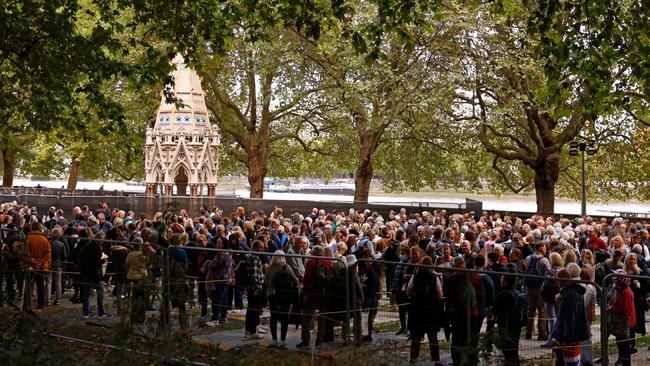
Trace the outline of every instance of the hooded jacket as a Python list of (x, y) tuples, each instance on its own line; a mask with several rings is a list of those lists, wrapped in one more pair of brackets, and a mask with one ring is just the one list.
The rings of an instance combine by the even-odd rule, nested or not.
[(584, 302), (584, 295), (586, 291), (583, 285), (573, 283), (560, 291), (561, 299), (559, 305), (559, 310), (557, 316), (557, 321), (551, 337), (562, 343), (572, 343), (581, 342), (589, 339), (589, 325), (586, 314)]

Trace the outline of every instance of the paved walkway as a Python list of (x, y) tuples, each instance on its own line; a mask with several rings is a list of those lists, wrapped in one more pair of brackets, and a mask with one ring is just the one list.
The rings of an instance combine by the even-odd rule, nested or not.
[[(228, 324), (209, 327), (206, 323), (210, 318), (204, 319), (197, 316), (191, 316), (193, 339), (200, 343), (213, 344), (225, 350), (255, 344), (265, 347), (272, 345), (270, 331), (266, 332), (260, 340), (245, 340), (244, 335), (244, 312), (233, 311), (228, 313)], [(400, 364), (402, 359), (405, 363), (409, 357), (409, 342), (405, 336), (399, 336), (395, 335), (398, 312), (384, 310), (379, 312), (375, 321), (375, 327), (390, 329), (373, 333), (373, 344), (376, 350), (392, 360), (391, 364)], [(67, 295), (59, 306), (46, 308), (44, 312), (53, 321), (62, 323), (89, 324), (111, 327), (119, 322), (119, 316), (114, 316), (109, 319), (84, 318), (81, 313), (81, 305), (70, 303)], [(539, 347), (542, 342), (535, 339), (527, 340), (522, 337), (519, 344), (519, 352), (521, 360), (551, 359), (551, 350)], [(342, 348), (343, 344), (340, 327), (336, 327), (335, 332), (336, 341), (319, 348), (317, 352), (322, 353), (331, 351), (335, 353)], [(295, 346), (301, 341), (301, 330), (290, 324), (286, 340), (287, 348), (295, 350)], [(438, 335), (443, 363), (451, 364), (450, 343), (445, 340), (444, 332), (440, 331)], [(645, 347), (639, 347), (639, 352), (633, 356), (633, 364), (650, 364), (647, 359), (650, 355), (650, 351)], [(481, 356), (481, 365), (493, 365), (500, 357), (500, 352), (495, 351), (490, 354)], [(600, 324), (593, 324), (592, 329), (592, 339), (595, 343), (600, 341)], [(427, 345), (423, 345), (420, 357), (422, 364), (427, 364), (429, 357)], [(115, 315), (115, 310), (112, 304), (113, 296), (106, 296), (106, 307), (109, 313)], [(270, 315), (267, 308), (262, 315), (262, 324), (267, 327)], [(365, 313), (362, 323), (364, 328), (363, 334), (367, 334)], [(611, 365), (617, 358), (617, 354), (613, 354), (609, 357)], [(141, 327), (137, 332), (150, 333), (145, 327)], [(155, 316), (157, 311), (148, 311), (146, 316)], [(178, 328), (178, 321), (172, 321), (172, 328)], [(386, 301), (381, 301), (382, 308), (387, 308)], [(199, 309), (194, 309), (191, 313), (196, 313)], [(646, 323), (646, 327), (650, 327), (650, 323)], [(486, 331), (484, 325), (482, 332)]]

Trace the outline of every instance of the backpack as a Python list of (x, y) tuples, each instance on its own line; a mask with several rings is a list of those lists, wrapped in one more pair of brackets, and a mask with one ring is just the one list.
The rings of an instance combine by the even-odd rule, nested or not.
[(514, 300), (516, 310), (518, 315), (519, 323), (521, 328), (527, 327), (528, 321), (528, 316), (527, 311), (528, 305), (527, 296), (525, 292), (521, 291), (515, 291), (514, 294), (515, 299)]
[[(596, 312), (597, 296), (594, 296), (589, 298), (589, 302), (586, 304), (587, 308), (586, 311), (587, 319), (590, 323), (596, 320)], [(586, 285), (588, 286), (592, 286), (593, 289), (593, 285)]]
[[(169, 274), (172, 279), (177, 280), (184, 280), (187, 273), (187, 262), (182, 262), (175, 260), (172, 253), (177, 250), (181, 250), (180, 248), (168, 247), (167, 250), (167, 254), (169, 257)], [(86, 250), (90, 248), (88, 244), (85, 248)]]
[(249, 273), (252, 267), (249, 258), (245, 257), (237, 265), (235, 269), (235, 277), (236, 285), (240, 287), (246, 288), (250, 286), (251, 284), (250, 274)]
[(556, 303), (556, 295), (559, 294), (561, 287), (560, 283), (556, 276), (556, 273), (553, 273), (552, 270), (548, 269), (549, 278), (545, 280), (542, 286), (541, 293), (542, 300), (549, 303)]
[(611, 305), (616, 296), (617, 292), (616, 287), (614, 282), (612, 282), (603, 290), (605, 290), (605, 294), (607, 302), (607, 304)]
[(312, 273), (311, 280), (307, 290), (312, 293), (324, 293), (325, 290), (328, 284), (329, 273), (330, 271), (322, 264), (320, 260), (316, 260), (317, 264)]
[(596, 250), (594, 254), (595, 254), (596, 263), (602, 263), (606, 261), (606, 260), (610, 258), (610, 254), (603, 249), (604, 248), (598, 248), (600, 249)]
[[(418, 276), (416, 271), (413, 277), (414, 282), (413, 285), (413, 298), (421, 301), (432, 300), (438, 300), (436, 295), (435, 282), (431, 281), (425, 281), (421, 279), (421, 276)], [(420, 270), (428, 270), (426, 269), (417, 269)], [(426, 279), (432, 279), (430, 277)]]
[[(339, 262), (333, 263), (332, 272), (328, 280), (328, 294), (336, 296), (345, 296), (346, 292), (346, 281), (348, 269), (347, 266), (343, 265)], [(331, 300), (335, 300), (334, 298)]]
[(607, 274), (606, 266), (604, 262), (603, 262), (596, 264), (594, 272), (595, 278), (595, 283), (599, 285), (601, 285), (602, 284), (604, 279)]
[(353, 254), (354, 254), (357, 260), (363, 259), (367, 245), (370, 240), (369, 238), (364, 238), (357, 243), (356, 250)]
[(460, 281), (459, 285), (456, 289), (456, 297), (459, 304), (469, 304), (469, 309), (475, 309), (477, 306), (477, 302), (476, 293), (473, 285), (472, 284), (470, 278), (464, 277), (462, 281)]
[(287, 268), (287, 265), (284, 265), (280, 271), (278, 271), (274, 274), (272, 279), (276, 294), (287, 294), (297, 289), (290, 273)]
[[(527, 269), (526, 274), (531, 275), (540, 276), (544, 276), (539, 270), (539, 263), (542, 257), (535, 253), (530, 256), (530, 262)], [(531, 278), (524, 278), (524, 283), (525, 287), (538, 288), (542, 287), (543, 280), (539, 279)]]
[(400, 243), (395, 240), (391, 240), (391, 241), (382, 256), (382, 261), (394, 262), (398, 262), (400, 261), (399, 256), (399, 244)]

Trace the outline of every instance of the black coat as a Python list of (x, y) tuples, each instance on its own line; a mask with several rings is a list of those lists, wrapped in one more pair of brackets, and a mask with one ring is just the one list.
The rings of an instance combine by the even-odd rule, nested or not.
[(375, 308), (377, 305), (379, 288), (380, 284), (380, 280), (377, 266), (374, 264), (368, 268), (365, 267), (365, 263), (359, 261), (359, 275), (363, 289), (363, 293), (364, 307)]
[(107, 272), (115, 273), (112, 277), (114, 282), (117, 284), (121, 284), (126, 282), (126, 277), (127, 273), (125, 268), (126, 258), (128, 254), (128, 249), (125, 247), (120, 245), (116, 245), (111, 248), (110, 257), (110, 263), (107, 269)]
[(505, 273), (508, 272), (508, 268), (503, 265), (499, 262), (495, 263), (494, 262), (489, 270), (489, 271), (494, 272), (489, 274), (492, 280), (495, 291), (495, 293), (498, 293), (501, 289), (501, 273)]
[(25, 253), (19, 253), (14, 251), (14, 242), (23, 242), (23, 237), (16, 231), (11, 231), (4, 240), (4, 242), (7, 246), (2, 254), (4, 258), (5, 264), (8, 268), (15, 268), (19, 263), (19, 258), (23, 257)]
[(517, 309), (516, 302), (516, 293), (511, 289), (506, 288), (499, 291), (496, 296), (494, 306), (494, 313), (498, 327), (498, 334), (497, 343), (501, 349), (509, 347), (514, 343), (518, 343), (521, 331), (520, 322), (520, 309)]
[[(395, 241), (394, 239), (390, 241), (388, 248), (387, 247), (382, 257), (382, 261), (396, 262), (400, 262), (399, 255), (399, 244), (400, 244), (396, 239)], [(395, 265), (391, 264), (387, 266), (393, 270), (394, 273)]]
[(443, 317), (443, 308), (441, 300), (437, 299), (436, 288), (436, 279), (435, 275), (425, 268), (421, 267), (416, 270), (413, 279), (413, 288), (410, 294), (409, 321), (411, 329), (418, 328), (425, 330), (438, 328), (442, 325), (440, 321)]
[(362, 285), (359, 278), (357, 272), (348, 268), (349, 294), (350, 292), (349, 301), (349, 306), (350, 310), (359, 310), (363, 303), (364, 298), (362, 289)]
[(62, 262), (66, 261), (68, 254), (67, 247), (65, 243), (58, 239), (51, 240), (51, 269), (62, 269)]
[(646, 334), (645, 323), (645, 314), (647, 310), (647, 303), (646, 298), (648, 294), (648, 283), (644, 280), (638, 280), (639, 286), (631, 285), (630, 287), (633, 293), (634, 297), (634, 303), (636, 318), (636, 324), (634, 328), (635, 332), (641, 334)]
[(101, 246), (98, 242), (92, 241), (85, 245), (81, 246), (78, 255), (78, 263), (80, 274), (83, 280), (81, 281), (93, 283), (98, 282), (102, 280), (102, 260), (101, 262), (102, 250)]

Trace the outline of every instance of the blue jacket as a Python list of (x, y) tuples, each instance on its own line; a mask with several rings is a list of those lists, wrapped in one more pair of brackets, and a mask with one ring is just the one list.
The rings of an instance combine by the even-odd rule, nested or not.
[(481, 321), (483, 320), (487, 312), (486, 309), (493, 307), (495, 300), (495, 287), (491, 275), (481, 273), (480, 276), (481, 283), (482, 283), (485, 290), (485, 296), (481, 297), (477, 299), (479, 315), (478, 316)]
[(561, 298), (558, 311), (556, 324), (551, 337), (561, 343), (572, 343), (584, 341), (589, 339), (589, 325), (586, 314), (584, 300), (585, 288), (579, 284), (574, 283), (569, 286), (564, 288), (560, 291)]

